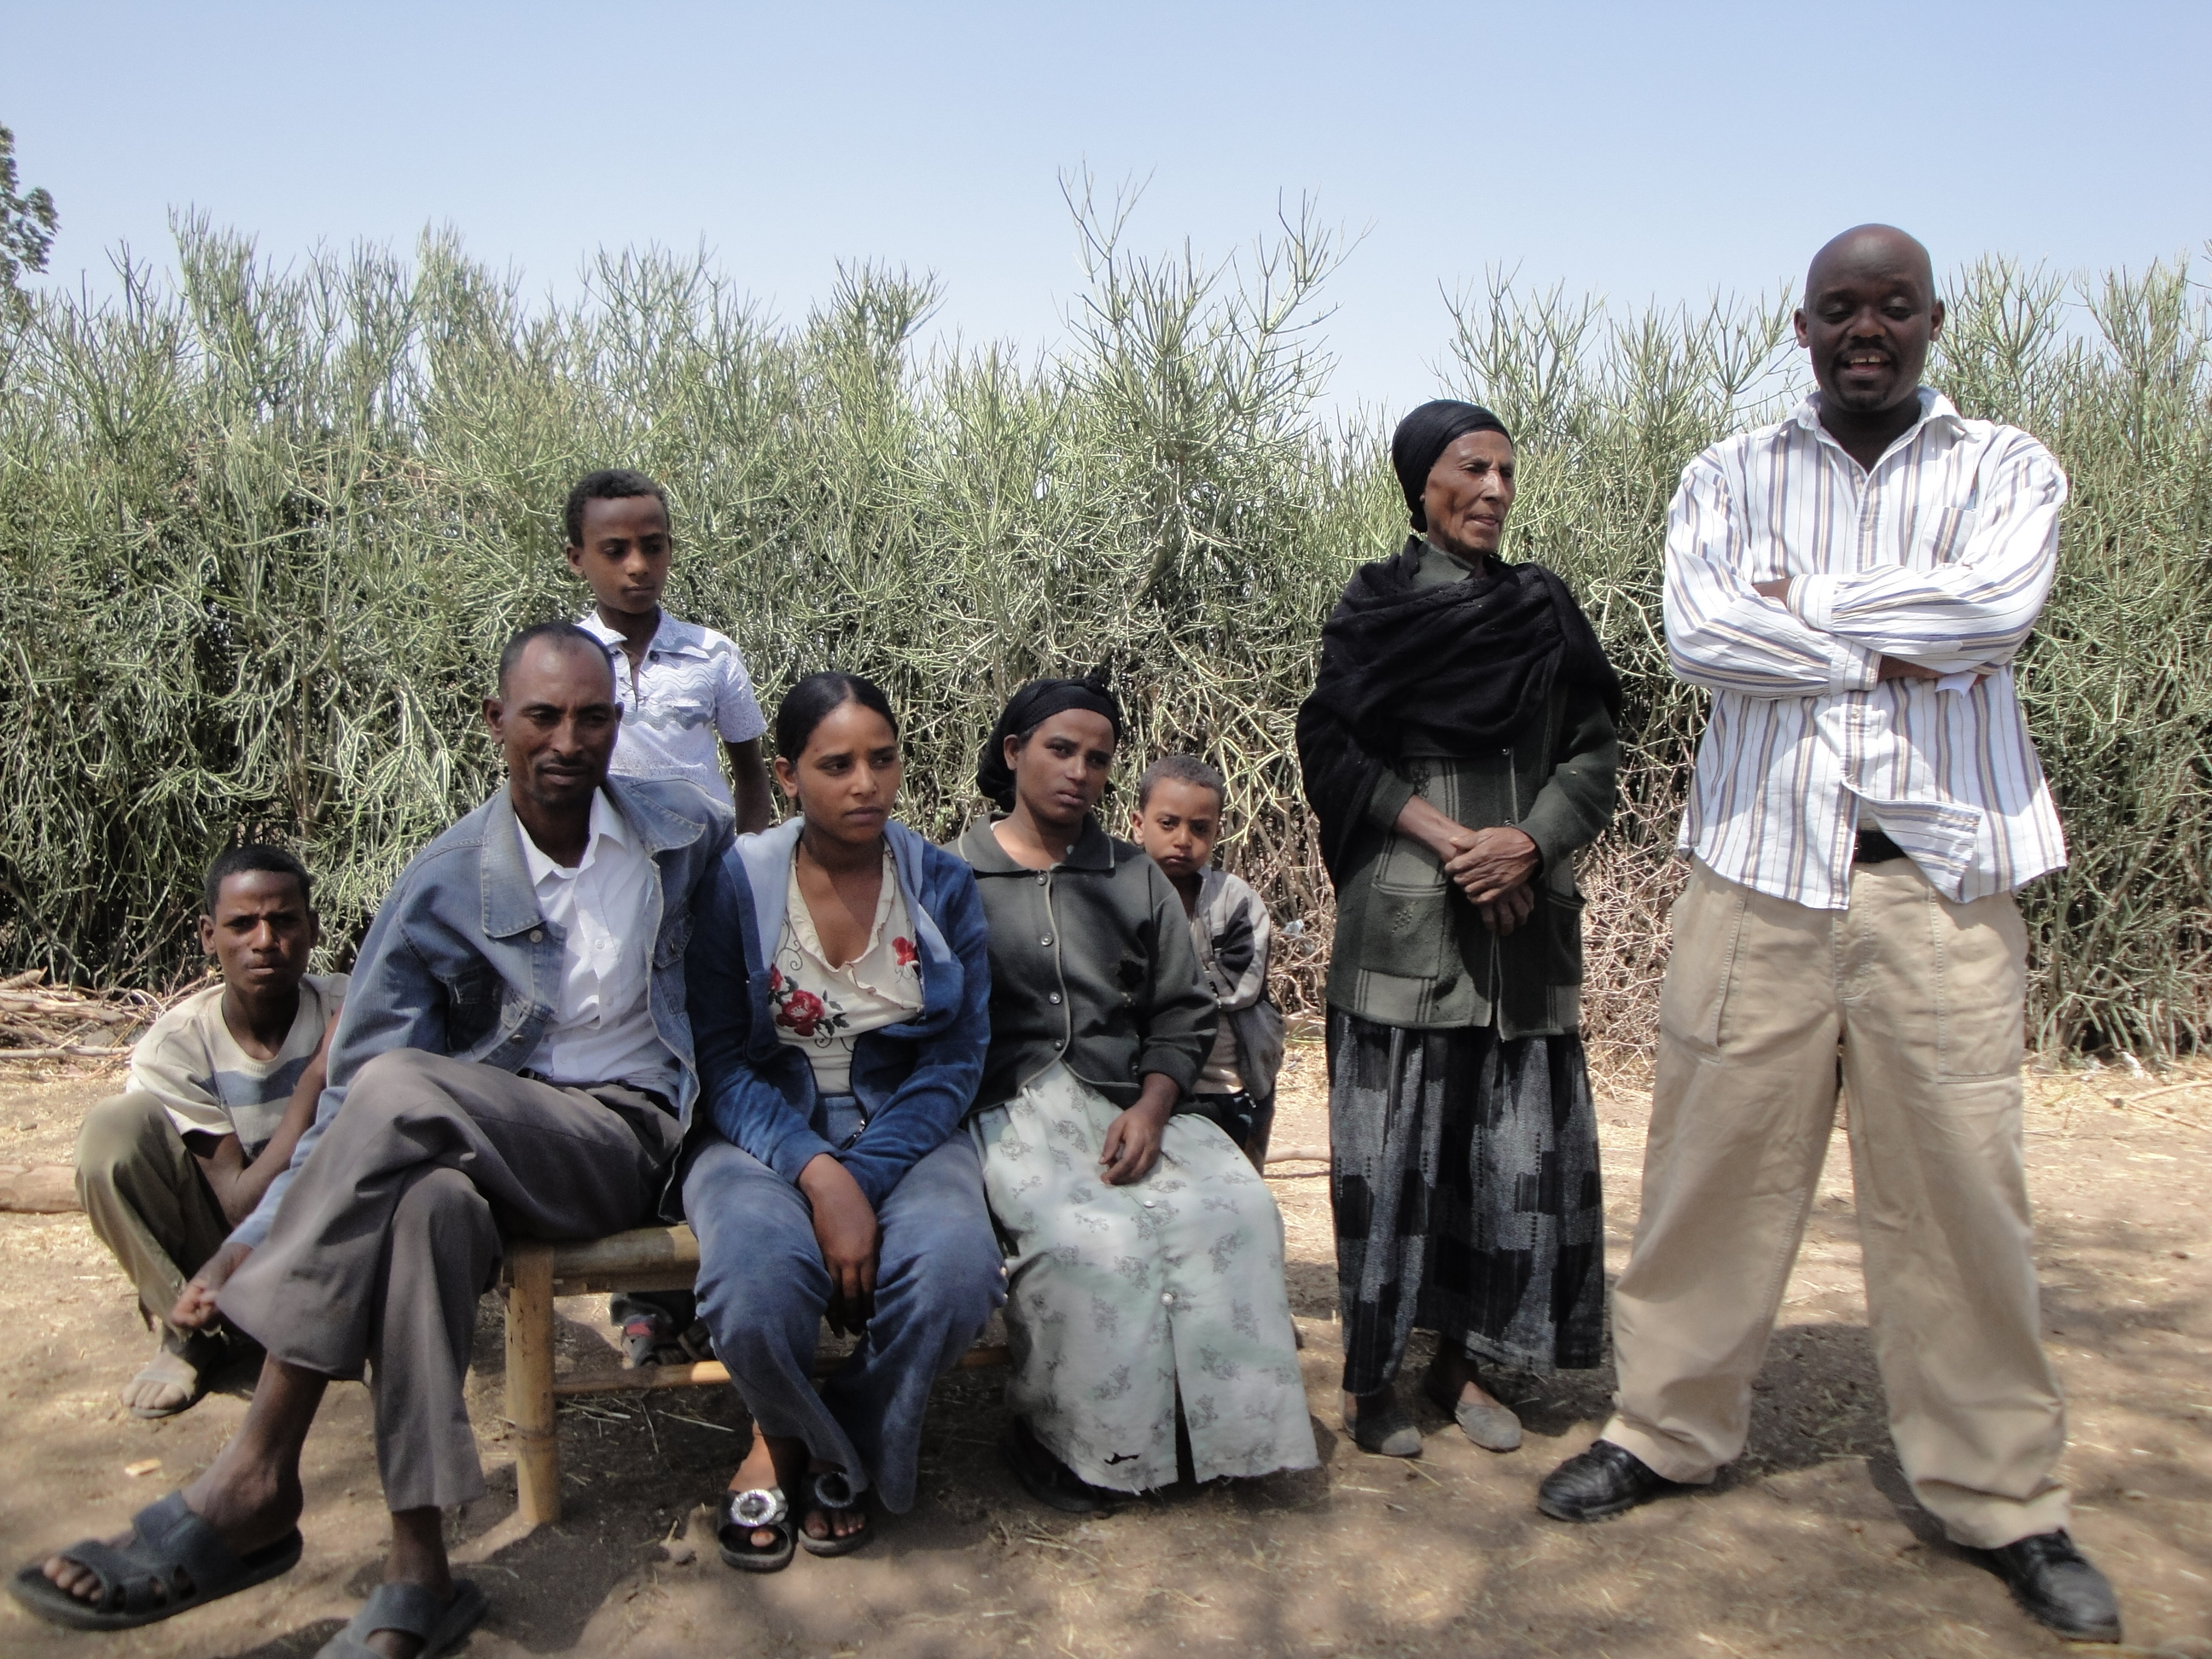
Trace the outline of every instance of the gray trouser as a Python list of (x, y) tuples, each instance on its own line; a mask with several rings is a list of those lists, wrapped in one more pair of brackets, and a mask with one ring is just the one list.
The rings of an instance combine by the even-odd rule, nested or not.
[(103, 1101), (88, 1111), (81, 1127), (76, 1152), (76, 1190), (92, 1228), (133, 1282), (143, 1316), (173, 1336), (166, 1322), (188, 1278), (220, 1247), (230, 1228), (201, 1170), (157, 1096), (136, 1090)]
[(501, 1234), (549, 1239), (604, 1237), (649, 1221), (680, 1138), (677, 1121), (645, 1094), (617, 1084), (563, 1088), (485, 1066), (404, 1048), (380, 1054), (361, 1068), (338, 1111), (284, 1197), (270, 1235), (220, 1292), (222, 1311), (281, 1361), (336, 1378), (368, 1376), (374, 1408), (380, 1472), (390, 1510), (452, 1506), (479, 1498), (485, 1489), (465, 1407), (465, 1380), (478, 1297), (491, 1287), (501, 1259)]

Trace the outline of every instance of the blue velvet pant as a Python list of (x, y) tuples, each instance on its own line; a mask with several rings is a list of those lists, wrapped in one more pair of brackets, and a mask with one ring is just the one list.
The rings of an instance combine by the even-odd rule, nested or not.
[(1001, 1253), (989, 1218), (979, 1160), (970, 1138), (962, 1134), (918, 1161), (878, 1207), (879, 1265), (872, 1317), (854, 1353), (817, 1394), (811, 1375), (830, 1287), (804, 1194), (759, 1160), (720, 1138), (708, 1140), (694, 1156), (684, 1185), (684, 1210), (702, 1246), (697, 1293), (715, 1348), (760, 1432), (802, 1439), (814, 1457), (847, 1472), (856, 1488), (872, 1485), (884, 1510), (902, 1514), (913, 1505), (919, 1441), (930, 1388), (980, 1336), (1006, 1293)]

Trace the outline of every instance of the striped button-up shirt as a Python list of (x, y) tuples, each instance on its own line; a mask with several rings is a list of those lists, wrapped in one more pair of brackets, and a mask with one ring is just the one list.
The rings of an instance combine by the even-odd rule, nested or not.
[[(2062, 830), (2018, 702), (2011, 661), (2032, 628), (2053, 579), (2064, 475), (2046, 449), (2019, 428), (1961, 417), (1948, 400), (1923, 387), (1920, 420), (1867, 471), (1820, 425), (1817, 394), (1786, 421), (1717, 443), (1686, 466), (1669, 512), (1665, 554), (1665, 626), (1674, 672), (1714, 694), (1679, 844), (1725, 878), (1814, 908), (1845, 908), (1856, 830), (1877, 826), (1908, 853), (1938, 890), (1959, 902), (2011, 890), (2066, 861)], [(1944, 680), (1877, 678), (1884, 654), (1938, 670)], [(1753, 583), (1787, 580), (1784, 599), (1760, 597)]]

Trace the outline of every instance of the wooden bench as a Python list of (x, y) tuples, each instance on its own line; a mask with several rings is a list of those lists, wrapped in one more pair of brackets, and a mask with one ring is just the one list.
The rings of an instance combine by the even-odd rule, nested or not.
[[(729, 1371), (718, 1361), (624, 1369), (611, 1366), (555, 1376), (555, 1297), (577, 1295), (693, 1289), (699, 1263), (698, 1241), (688, 1224), (640, 1229), (595, 1240), (556, 1243), (510, 1241), (501, 1279), (506, 1291), (505, 1337), (507, 1416), (517, 1443), (518, 1516), (526, 1526), (557, 1521), (562, 1511), (556, 1402), (570, 1396), (728, 1383)], [(960, 1368), (969, 1369), (1007, 1363), (1005, 1346), (979, 1345), (962, 1358)], [(832, 1354), (823, 1369), (834, 1368), (842, 1357)]]

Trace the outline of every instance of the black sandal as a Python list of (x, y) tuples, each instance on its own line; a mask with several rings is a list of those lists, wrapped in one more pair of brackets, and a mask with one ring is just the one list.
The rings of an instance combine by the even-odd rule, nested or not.
[[(788, 1567), (794, 1556), (794, 1539), (798, 1533), (781, 1486), (725, 1493), (715, 1534), (722, 1560), (738, 1571), (766, 1573)], [(777, 1534), (776, 1541), (766, 1547), (754, 1545), (750, 1534), (764, 1529)]]
[[(94, 1574), (99, 1591), (91, 1601), (68, 1594), (46, 1577), (41, 1561), (21, 1568), (9, 1583), (9, 1590), (26, 1608), (52, 1623), (88, 1630), (124, 1630), (153, 1624), (289, 1571), (301, 1558), (303, 1540), (295, 1528), (286, 1536), (242, 1556), (233, 1552), (205, 1519), (191, 1511), (179, 1491), (140, 1510), (133, 1518), (131, 1537), (119, 1547), (88, 1539), (56, 1553)], [(176, 1577), (181, 1570), (192, 1582), (189, 1592), (179, 1593)]]
[(453, 1581), (452, 1597), (441, 1601), (424, 1585), (387, 1582), (371, 1592), (359, 1613), (316, 1652), (315, 1659), (381, 1659), (368, 1640), (378, 1632), (387, 1630), (415, 1638), (421, 1644), (416, 1659), (441, 1659), (466, 1638), (489, 1611), (488, 1600), (476, 1583), (465, 1578)]
[[(827, 1516), (867, 1509), (866, 1492), (855, 1492), (843, 1471), (828, 1470), (815, 1475), (812, 1483), (813, 1508)], [(872, 1524), (840, 1537), (835, 1534), (818, 1539), (807, 1533), (802, 1524), (797, 1530), (798, 1543), (811, 1554), (819, 1557), (836, 1557), (852, 1553), (868, 1542), (872, 1534)]]

